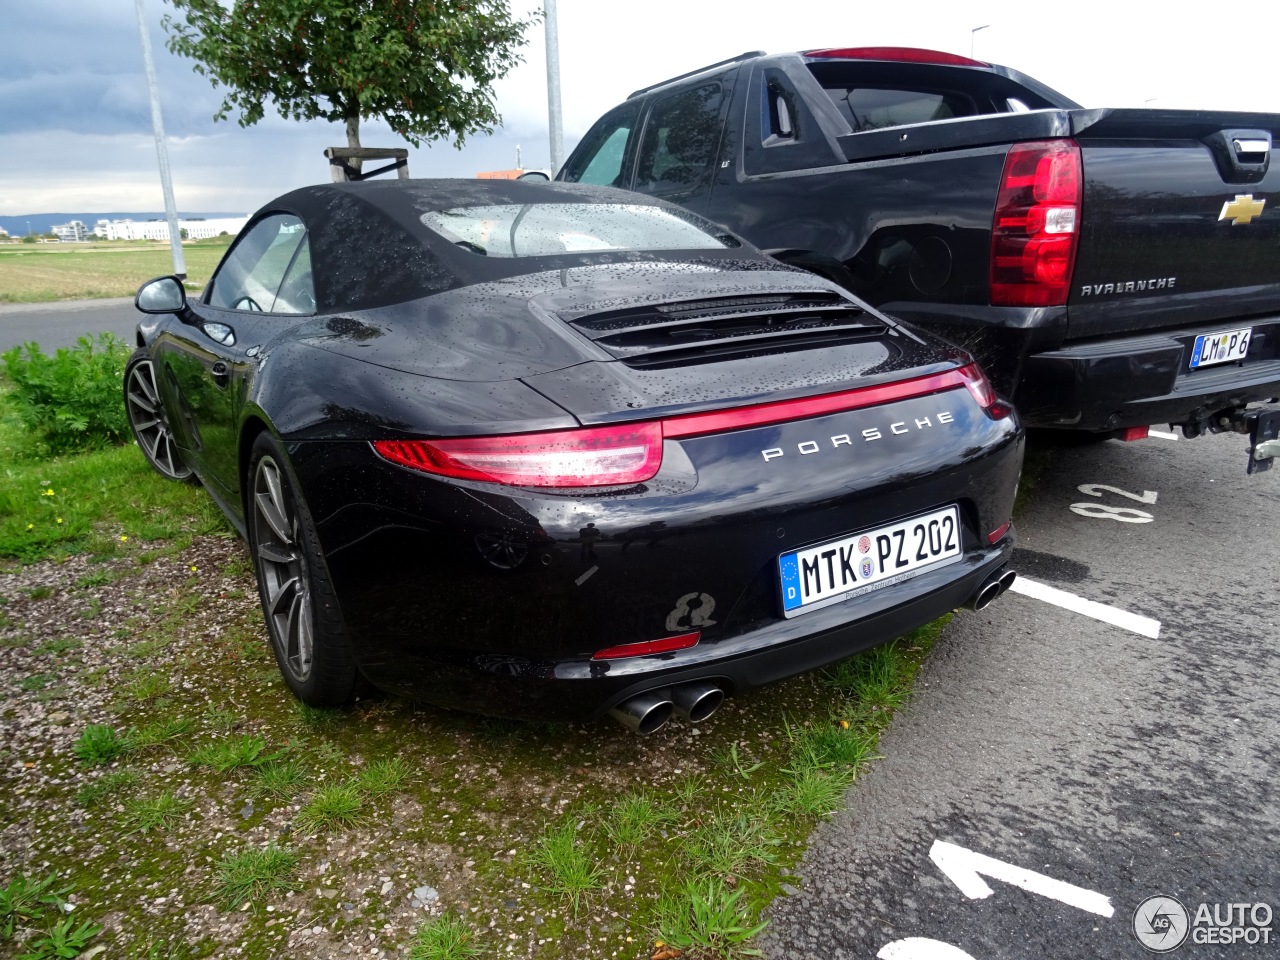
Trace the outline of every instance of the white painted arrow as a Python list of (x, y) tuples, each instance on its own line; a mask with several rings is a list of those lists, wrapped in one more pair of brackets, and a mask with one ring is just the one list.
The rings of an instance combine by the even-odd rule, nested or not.
[(1101, 894), (1019, 867), (941, 840), (935, 840), (930, 851), (930, 857), (940, 870), (970, 899), (984, 899), (994, 894), (992, 889), (979, 874), (1014, 885), (1028, 891), (1104, 917), (1113, 917), (1114, 910), (1109, 899)]

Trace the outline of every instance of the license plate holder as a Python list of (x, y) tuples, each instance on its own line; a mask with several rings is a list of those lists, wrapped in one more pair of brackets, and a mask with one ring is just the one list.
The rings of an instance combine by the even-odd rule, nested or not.
[(783, 615), (789, 618), (856, 597), (912, 578), (924, 572), (960, 560), (963, 552), (958, 507), (954, 504), (909, 519), (862, 531), (812, 546), (783, 553), (776, 560)]
[(1194, 369), (1230, 362), (1240, 362), (1246, 358), (1252, 337), (1252, 327), (1196, 336), (1194, 343), (1189, 366)]

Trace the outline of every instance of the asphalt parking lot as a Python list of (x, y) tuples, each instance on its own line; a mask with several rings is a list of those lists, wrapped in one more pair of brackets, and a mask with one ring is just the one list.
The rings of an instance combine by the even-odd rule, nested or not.
[(1032, 595), (1010, 593), (982, 613), (961, 612), (926, 665), (911, 703), (881, 743), (884, 756), (851, 792), (848, 810), (820, 828), (797, 874), (800, 893), (775, 903), (764, 945), (769, 958), (936, 960), (1153, 956), (1135, 935), (1135, 922), (1152, 948), (1176, 957), (1260, 957), (1280, 954), (1280, 831), (1280, 719), (1276, 574), (1280, 569), (1276, 507), (1280, 470), (1245, 476), (1245, 437), (1225, 435), (1191, 441), (1157, 438), (1059, 451), (1019, 527), (1018, 566)]
[(108, 330), (130, 343), (134, 343), (134, 332), (140, 315), (134, 306), (132, 298), (107, 299), (25, 304), (0, 304), (0, 352), (31, 341), (37, 341), (46, 352), (51, 353), (58, 348), (73, 346), (79, 336)]

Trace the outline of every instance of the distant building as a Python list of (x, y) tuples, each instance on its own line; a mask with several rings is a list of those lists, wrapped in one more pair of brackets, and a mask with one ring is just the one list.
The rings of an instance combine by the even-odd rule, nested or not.
[[(103, 239), (112, 240), (142, 240), (169, 241), (168, 222), (162, 219), (142, 221), (124, 220), (100, 220), (96, 222), (93, 232)], [(186, 239), (196, 240), (214, 237), (224, 233), (234, 236), (246, 225), (248, 216), (207, 219), (178, 219), (179, 230), (186, 230)]]
[(66, 224), (52, 226), (51, 231), (60, 242), (81, 242), (86, 240), (89, 232), (85, 224), (78, 220), (73, 220)]

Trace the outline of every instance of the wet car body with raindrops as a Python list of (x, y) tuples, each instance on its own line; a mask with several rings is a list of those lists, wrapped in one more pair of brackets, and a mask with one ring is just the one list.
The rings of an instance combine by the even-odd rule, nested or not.
[(352, 697), (362, 676), (378, 688), (457, 709), (524, 718), (583, 719), (609, 712), (643, 733), (677, 713), (698, 721), (728, 695), (822, 666), (891, 639), (965, 603), (988, 603), (1008, 586), (1013, 500), (1023, 452), (1022, 428), (967, 355), (882, 316), (830, 282), (779, 264), (698, 217), (668, 204), (605, 188), (494, 181), (390, 181), (303, 187), (254, 215), (198, 300), (164, 277), (139, 290), (139, 349), (125, 376), (131, 425), (154, 467), (178, 480), (194, 473), (250, 544), (275, 655), (290, 689), (306, 703), (331, 706)]

